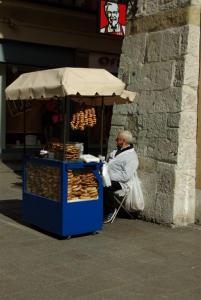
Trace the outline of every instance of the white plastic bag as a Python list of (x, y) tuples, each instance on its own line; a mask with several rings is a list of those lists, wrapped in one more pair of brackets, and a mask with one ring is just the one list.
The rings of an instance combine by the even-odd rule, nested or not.
[(108, 187), (111, 186), (111, 182), (108, 170), (108, 166), (106, 162), (103, 164), (102, 170), (102, 174), (103, 184), (104, 187)]
[(138, 210), (142, 211), (144, 208), (144, 199), (141, 186), (141, 183), (137, 174), (137, 172), (135, 172), (133, 177), (131, 181), (130, 180), (128, 188), (129, 186), (128, 196), (126, 200), (126, 208), (130, 211), (134, 211)]

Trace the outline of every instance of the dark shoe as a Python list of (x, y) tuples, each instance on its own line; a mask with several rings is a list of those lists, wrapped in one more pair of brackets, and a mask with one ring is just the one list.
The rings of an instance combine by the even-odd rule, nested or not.
[(113, 219), (116, 213), (117, 209), (115, 209), (115, 210), (107, 215), (104, 220), (104, 224), (110, 223)]

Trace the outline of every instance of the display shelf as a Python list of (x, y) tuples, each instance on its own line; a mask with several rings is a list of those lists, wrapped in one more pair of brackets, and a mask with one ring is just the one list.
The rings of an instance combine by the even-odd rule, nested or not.
[(76, 202), (89, 201), (93, 201), (98, 200), (98, 198), (88, 199), (78, 199), (80, 198), (76, 199), (70, 200), (67, 202), (72, 203)]
[[(26, 223), (32, 224), (50, 232), (64, 237), (99, 231), (102, 229), (103, 221), (103, 190), (100, 172), (102, 165), (101, 163), (86, 163), (79, 161), (70, 162), (51, 159), (31, 158), (25, 161), (24, 169), (23, 192), (23, 218)], [(76, 180), (76, 186), (73, 186), (73, 180)], [(87, 179), (84, 182), (85, 174)], [(75, 174), (75, 179), (71, 174)], [(87, 194), (89, 199), (85, 199)], [(77, 191), (73, 194), (76, 187)]]

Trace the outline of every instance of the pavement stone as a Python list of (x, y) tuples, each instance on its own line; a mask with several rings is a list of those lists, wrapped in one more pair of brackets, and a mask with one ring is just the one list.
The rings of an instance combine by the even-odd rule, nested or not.
[[(172, 228), (139, 220), (134, 220), (119, 218), (112, 224), (106, 224), (100, 234), (75, 237), (69, 240), (59, 239), (36, 228), (27, 226), (21, 222), (21, 176), (10, 169), (0, 174), (1, 183), (0, 191), (0, 300), (52, 300), (67, 300), (114, 300), (126, 299), (131, 300), (156, 300), (160, 299), (185, 300), (201, 300), (201, 226), (194, 225), (183, 228)], [(20, 183), (14, 186), (12, 182)]]

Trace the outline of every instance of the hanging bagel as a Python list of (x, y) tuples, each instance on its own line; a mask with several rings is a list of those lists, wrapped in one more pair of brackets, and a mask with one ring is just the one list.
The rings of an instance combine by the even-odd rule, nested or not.
[(90, 108), (86, 108), (83, 112), (83, 110), (80, 110), (80, 111), (73, 114), (72, 117), (70, 124), (72, 130), (79, 130), (83, 131), (87, 128), (85, 127), (89, 127), (91, 128), (95, 126), (97, 122), (96, 116), (96, 112), (94, 107)]

